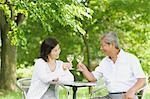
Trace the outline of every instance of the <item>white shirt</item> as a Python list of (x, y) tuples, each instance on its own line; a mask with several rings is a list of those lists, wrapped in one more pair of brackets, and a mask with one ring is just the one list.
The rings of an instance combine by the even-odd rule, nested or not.
[(139, 78), (146, 78), (146, 77), (141, 67), (139, 60), (133, 55), (129, 53), (125, 52), (122, 50), (120, 50), (119, 55), (118, 53), (117, 59), (115, 63), (107, 56), (101, 61), (99, 65), (95, 70), (95, 71), (92, 72), (95, 78), (98, 80), (102, 73), (104, 77), (105, 78), (107, 83), (106, 84), (108, 85), (106, 85), (110, 93), (115, 92), (125, 92), (129, 90), (127, 89), (130, 89), (136, 82), (138, 77)]
[[(73, 81), (74, 79), (73, 75), (71, 74), (69, 70), (63, 70), (63, 66), (62, 68), (63, 62), (61, 61), (56, 60), (56, 67), (54, 71), (52, 72), (49, 67), (47, 62), (46, 62), (41, 58), (39, 59), (37, 59), (34, 66), (34, 71), (32, 76), (31, 85), (27, 94), (27, 99), (42, 99), (43, 95), (48, 91), (50, 92), (48, 89), (50, 85), (50, 81), (55, 80), (53, 79), (59, 78), (59, 81)], [(51, 91), (55, 91), (54, 89), (52, 90)]]

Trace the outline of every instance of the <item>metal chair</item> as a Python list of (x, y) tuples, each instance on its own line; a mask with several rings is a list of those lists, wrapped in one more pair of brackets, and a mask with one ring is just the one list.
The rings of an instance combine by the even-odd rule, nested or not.
[(17, 79), (17, 83), (16, 86), (21, 90), (22, 94), (22, 99), (26, 99), (27, 95), (27, 92), (29, 88), (31, 80), (31, 78), (23, 78), (18, 80)]
[(106, 87), (106, 82), (104, 77), (103, 76), (102, 74), (101, 76), (96, 83), (97, 83), (96, 86), (92, 87), (92, 90), (90, 94), (90, 99), (94, 98), (93, 99), (95, 98), (102, 97), (103, 97), (108, 95), (108, 91)]
[[(16, 86), (20, 89), (18, 90), (21, 90), (22, 94), (22, 99), (27, 99), (27, 93), (31, 82), (31, 78), (24, 78), (17, 80)], [(55, 84), (59, 87), (63, 87), (62, 88), (67, 91), (67, 95), (68, 99), (71, 99), (69, 98), (70, 96), (70, 90), (66, 87), (65, 86), (60, 84), (60, 85)], [(58, 96), (59, 96), (59, 95), (58, 94)]]
[(138, 99), (143, 99), (143, 96), (144, 90), (145, 89), (141, 90), (137, 93)]

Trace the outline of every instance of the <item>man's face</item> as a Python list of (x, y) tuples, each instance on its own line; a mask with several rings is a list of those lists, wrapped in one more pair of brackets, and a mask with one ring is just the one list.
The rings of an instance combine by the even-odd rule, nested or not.
[(57, 46), (52, 49), (50, 54), (49, 54), (52, 59), (58, 59), (59, 57), (59, 55), (61, 51), (59, 44), (57, 45), (55, 45)]
[(105, 54), (108, 56), (109, 56), (112, 48), (112, 44), (110, 44), (106, 43), (104, 39), (102, 39), (100, 43), (101, 45), (100, 44), (101, 47), (100, 48), (104, 53)]

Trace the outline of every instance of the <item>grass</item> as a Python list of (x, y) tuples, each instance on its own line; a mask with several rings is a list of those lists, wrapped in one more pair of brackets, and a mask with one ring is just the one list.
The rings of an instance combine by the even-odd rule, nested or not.
[(144, 94), (144, 98), (142, 99), (150, 99), (150, 84), (146, 90), (145, 90)]
[[(6, 93), (8, 94), (3, 95), (5, 94), (2, 94), (1, 90), (0, 92), (0, 99), (21, 99), (22, 95), (21, 97), (21, 92), (20, 91), (8, 92)], [(88, 90), (88, 88), (79, 88), (77, 91), (77, 99), (89, 99), (89, 95), (90, 97)], [(67, 99), (68, 94), (67, 96), (67, 92), (66, 88), (65, 90), (61, 88), (59, 89), (60, 91), (60, 95), (59, 93), (60, 99)], [(147, 88), (144, 94), (144, 98), (142, 99), (150, 99), (150, 85), (149, 88)], [(69, 89), (71, 94), (70, 95), (68, 98), (68, 99), (72, 99), (72, 91), (73, 90)]]
[(10, 92), (6, 92), (4, 95), (4, 93), (0, 91), (0, 99), (21, 99), (22, 95), (21, 97), (21, 92), (19, 91)]
[[(77, 91), (76, 95), (78, 96), (76, 96), (77, 98), (78, 99), (89, 99), (87, 98), (91, 95), (89, 95), (88, 88), (79, 88)], [(73, 96), (73, 92), (71, 88), (69, 88), (70, 94), (71, 95), (67, 95), (67, 90), (61, 89), (60, 90), (60, 94), (59, 95), (60, 99), (72, 99)]]

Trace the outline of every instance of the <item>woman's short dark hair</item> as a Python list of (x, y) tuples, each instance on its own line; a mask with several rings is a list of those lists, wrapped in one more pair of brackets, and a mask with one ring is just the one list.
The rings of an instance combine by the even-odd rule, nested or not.
[(40, 52), (40, 58), (44, 59), (47, 63), (48, 55), (51, 51), (58, 43), (58, 41), (54, 38), (48, 38), (44, 40), (41, 45)]

